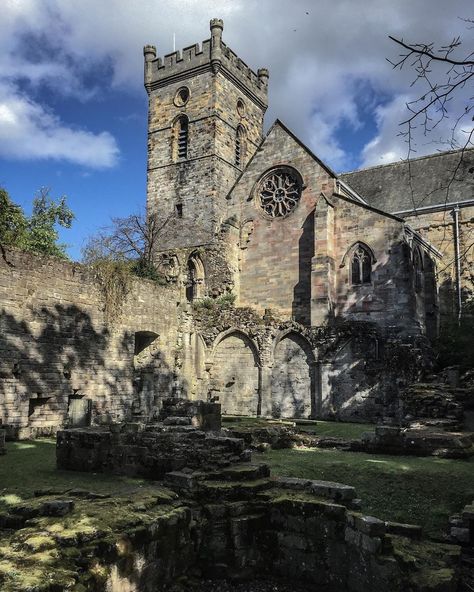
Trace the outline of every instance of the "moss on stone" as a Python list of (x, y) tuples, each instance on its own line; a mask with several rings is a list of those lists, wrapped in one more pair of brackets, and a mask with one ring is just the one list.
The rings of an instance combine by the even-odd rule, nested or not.
[[(108, 576), (108, 568), (94, 559), (105, 549), (119, 557), (130, 552), (129, 538), (139, 537), (147, 528), (161, 520), (163, 524), (174, 524), (183, 514), (185, 510), (175, 505), (176, 493), (158, 486), (135, 491), (134, 496), (120, 496), (97, 500), (77, 499), (73, 512), (63, 517), (40, 516), (30, 519), (27, 527), (14, 531), (5, 537), (0, 548), (0, 589), (4, 592), (15, 592), (21, 590), (47, 591), (54, 582), (55, 589), (81, 591), (105, 582)], [(22, 511), (37, 509), (50, 498), (43, 496), (21, 504)], [(90, 565), (80, 577), (75, 564), (79, 559), (82, 567), (90, 561)], [(11, 510), (20, 510), (18, 505)]]

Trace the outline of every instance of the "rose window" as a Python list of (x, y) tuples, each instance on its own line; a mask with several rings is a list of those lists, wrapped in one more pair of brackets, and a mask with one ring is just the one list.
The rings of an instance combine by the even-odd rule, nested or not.
[(258, 193), (258, 198), (260, 205), (266, 214), (272, 217), (283, 217), (291, 213), (297, 205), (301, 195), (301, 183), (295, 172), (288, 170), (283, 170), (279, 169), (270, 173), (262, 180)]

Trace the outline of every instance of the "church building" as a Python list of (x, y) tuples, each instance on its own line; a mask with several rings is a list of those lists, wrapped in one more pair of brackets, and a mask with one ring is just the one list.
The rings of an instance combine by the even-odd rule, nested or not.
[[(263, 68), (253, 72), (222, 40), (223, 21), (211, 20), (211, 39), (159, 59), (153, 46), (145, 46), (145, 85), (149, 98), (147, 214), (160, 220), (156, 256), (159, 265), (177, 270), (185, 299), (190, 303), (190, 325), (184, 339), (183, 388), (192, 397), (218, 396), (225, 413), (295, 417), (375, 418), (397, 410), (398, 367), (393, 365), (396, 348), (408, 349), (415, 359), (438, 331), (439, 311), (436, 271), (443, 254), (401, 216), (367, 198), (357, 174), (339, 176), (277, 119), (264, 135), (263, 121), (267, 103), (269, 72)], [(234, 295), (236, 309), (221, 313), (226, 320), (222, 333), (215, 335), (215, 326), (207, 327), (198, 301), (208, 298), (220, 300), (228, 294)], [(248, 310), (248, 318), (242, 318), (241, 310)]]
[(343, 174), (336, 174), (278, 119), (264, 133), (264, 117), (268, 102), (269, 71), (251, 69), (223, 42), (223, 21), (214, 18), (210, 24), (210, 39), (160, 58), (151, 44), (144, 47), (144, 78), (148, 101), (147, 215), (153, 229), (154, 261), (163, 281), (106, 278), (87, 266), (10, 250), (0, 261), (0, 419), (14, 437), (53, 434), (58, 428), (131, 419), (143, 422), (154, 418), (163, 398), (171, 396), (219, 401), (224, 414), (276, 417), (398, 422), (403, 415), (402, 394), (407, 387), (432, 369), (432, 345), (443, 323), (462, 317), (466, 300), (474, 287), (474, 149), (454, 151)]

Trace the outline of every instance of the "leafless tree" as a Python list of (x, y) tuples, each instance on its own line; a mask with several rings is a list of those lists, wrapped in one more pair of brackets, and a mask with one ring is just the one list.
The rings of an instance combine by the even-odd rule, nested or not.
[(122, 218), (114, 217), (110, 226), (102, 228), (97, 234), (91, 237), (82, 251), (84, 263), (94, 263), (101, 260), (125, 261), (129, 260), (136, 261), (147, 266), (153, 266), (153, 258), (159, 236), (170, 219), (159, 220), (157, 216), (152, 214), (138, 213)]
[[(451, 188), (459, 173), (467, 149), (474, 146), (474, 52), (471, 46), (466, 50), (466, 38), (456, 37), (447, 45), (437, 45), (433, 42), (418, 43), (408, 42), (402, 38), (389, 37), (402, 50), (396, 59), (388, 59), (394, 69), (412, 69), (414, 76), (410, 87), (420, 88), (419, 96), (407, 103), (408, 116), (401, 124), (400, 134), (407, 142), (407, 160), (413, 209), (416, 214), (424, 198), (416, 204), (412, 183), (413, 179), (410, 161), (416, 151), (415, 130), (428, 137), (440, 127), (441, 122), (449, 121), (449, 133), (448, 137), (442, 135), (436, 142), (445, 149), (459, 150), (459, 157), (444, 187), (444, 204), (448, 203)], [(474, 19), (462, 19), (465, 23), (468, 32), (474, 29)], [(466, 253), (473, 247), (474, 243), (467, 246)]]
[[(408, 117), (400, 124), (404, 128), (400, 134), (407, 138), (410, 157), (413, 150), (413, 133), (415, 128), (421, 126), (424, 134), (429, 134), (435, 130), (444, 119), (451, 119), (451, 135), (443, 141), (451, 148), (464, 150), (473, 144), (474, 129), (472, 124), (474, 105), (474, 51), (464, 49), (460, 36), (454, 38), (448, 45), (437, 47), (433, 42), (423, 43), (412, 43), (390, 36), (391, 40), (401, 48), (402, 52), (396, 60), (388, 60), (395, 69), (410, 68), (414, 71), (415, 77), (410, 86), (422, 86), (422, 92), (417, 98), (407, 103)], [(461, 113), (457, 110), (453, 113), (450, 107), (464, 89), (467, 89), (467, 98)], [(463, 19), (468, 23), (474, 23), (472, 19)], [(461, 128), (466, 125), (466, 129)]]

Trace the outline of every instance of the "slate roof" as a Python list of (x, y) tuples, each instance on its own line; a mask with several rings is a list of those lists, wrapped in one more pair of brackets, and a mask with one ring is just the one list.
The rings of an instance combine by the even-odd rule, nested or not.
[(463, 156), (461, 151), (449, 151), (412, 159), (409, 166), (407, 160), (385, 165), (371, 167), (357, 171), (341, 174), (339, 177), (361, 195), (370, 205), (388, 212), (397, 212), (414, 209), (414, 203), (417, 208), (422, 207), (474, 199), (474, 147), (464, 151)]

